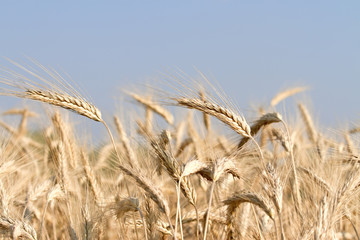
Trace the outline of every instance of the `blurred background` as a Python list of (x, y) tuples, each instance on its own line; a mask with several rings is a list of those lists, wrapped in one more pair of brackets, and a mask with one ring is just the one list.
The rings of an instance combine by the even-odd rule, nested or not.
[[(311, 104), (311, 110), (317, 122), (330, 128), (338, 126), (345, 121), (351, 125), (358, 122), (359, 117), (360, 61), (360, 2), (355, 1), (190, 1), (0, 1), (0, 55), (21, 62), (27, 61), (26, 56), (33, 58), (43, 64), (68, 74), (79, 87), (105, 114), (111, 115), (123, 93), (121, 89), (131, 89), (140, 84), (150, 83), (164, 72), (169, 73), (178, 68), (191, 76), (198, 76), (196, 69), (200, 70), (213, 82), (217, 82), (225, 92), (245, 115), (252, 110), (253, 105), (266, 105), (275, 94), (289, 87), (302, 86), (311, 87), (302, 97)], [(0, 106), (2, 111), (17, 105), (20, 101), (7, 97), (1, 97)], [(11, 66), (3, 57), (0, 61), (1, 66)]]

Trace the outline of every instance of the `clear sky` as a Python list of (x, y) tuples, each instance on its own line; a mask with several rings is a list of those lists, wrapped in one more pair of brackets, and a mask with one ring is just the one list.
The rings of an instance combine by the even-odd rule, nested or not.
[[(318, 120), (334, 127), (343, 121), (358, 122), (360, 110), (360, 1), (354, 1), (168, 1), (132, 1), (0, 1), (0, 55), (22, 62), (27, 55), (44, 64), (67, 72), (83, 89), (100, 108), (110, 112), (115, 108), (114, 98), (121, 93), (120, 89), (139, 83), (144, 83), (165, 69), (178, 67), (190, 74), (195, 74), (194, 66), (217, 81), (228, 95), (243, 109), (245, 116), (252, 103), (264, 103), (282, 89), (295, 86), (306, 85), (312, 88), (306, 95), (310, 96)], [(1, 97), (2, 109), (8, 98)], [(6, 60), (0, 59), (1, 65), (7, 65)]]

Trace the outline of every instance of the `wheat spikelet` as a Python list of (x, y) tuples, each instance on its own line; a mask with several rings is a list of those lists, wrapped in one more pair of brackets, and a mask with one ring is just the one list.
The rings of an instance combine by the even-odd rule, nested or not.
[(283, 197), (283, 186), (281, 182), (280, 178), (271, 163), (268, 163), (265, 170), (267, 174), (264, 174), (264, 177), (267, 184), (268, 182), (269, 188), (270, 189), (265, 189), (268, 195), (273, 201), (276, 208), (279, 213), (281, 213), (282, 209)]
[(277, 172), (274, 168), (270, 162), (266, 165), (264, 177), (266, 184), (264, 186), (265, 191), (269, 197), (270, 197), (273, 202), (277, 212), (279, 220), (280, 227), (280, 231), (281, 239), (284, 239), (283, 225), (282, 220), (283, 198), (283, 184)]
[(351, 129), (347, 132), (350, 134), (355, 134), (360, 132), (360, 127), (355, 127)]
[(107, 161), (111, 156), (113, 153), (113, 151), (114, 147), (112, 143), (110, 143), (105, 145), (99, 150), (97, 160), (94, 164), (94, 170), (97, 171), (101, 169), (102, 168), (106, 167), (108, 162)]
[[(207, 131), (209, 132), (211, 127), (211, 124), (209, 115), (205, 113), (203, 113), (203, 119), (204, 125)], [(202, 101), (206, 101), (205, 94), (203, 90), (202, 89), (199, 93), (200, 98)]]
[[(250, 127), (252, 136), (255, 136), (261, 128), (272, 123), (276, 123), (282, 121), (282, 118), (280, 114), (275, 112), (273, 113), (269, 113), (265, 114), (255, 121), (255, 123)], [(238, 145), (238, 148), (241, 148), (242, 146), (246, 144), (246, 143), (249, 139), (248, 137), (243, 137)]]
[(192, 141), (194, 147), (195, 153), (198, 159), (206, 161), (205, 160), (204, 147), (203, 140), (199, 135), (193, 123), (193, 114), (191, 113), (189, 113), (187, 120), (187, 133), (190, 138)]
[(9, 238), (14, 239), (18, 239), (37, 240), (37, 236), (36, 232), (33, 227), (24, 222), (7, 217), (1, 215), (0, 220), (0, 229), (2, 230), (1, 234), (6, 236)]
[(184, 167), (181, 177), (190, 176), (188, 175), (194, 174), (200, 171), (208, 168), (208, 166), (204, 163), (198, 160), (194, 160), (187, 162)]
[(31, 188), (30, 189), (27, 196), (23, 213), (24, 218), (26, 218), (26, 216), (31, 215), (32, 210), (34, 209), (33, 203), (41, 197), (47, 194), (52, 184), (50, 180), (46, 180), (41, 184), (37, 186), (34, 189), (33, 187)]
[(129, 163), (131, 166), (131, 167), (135, 166), (134, 167), (138, 168), (138, 165), (136, 156), (132, 148), (129, 140), (125, 131), (124, 130), (122, 125), (118, 117), (114, 116), (114, 120), (116, 128), (117, 131), (122, 143), (124, 150), (125, 150), (125, 154), (129, 161)]
[(231, 151), (232, 151), (230, 148), (232, 144), (229, 143), (227, 139), (223, 136), (219, 136), (217, 139), (217, 141), (219, 148), (223, 150), (225, 154), (225, 156), (227, 156), (231, 155)]
[(274, 219), (274, 213), (273, 209), (272, 209), (264, 198), (254, 193), (244, 191), (242, 192), (238, 192), (234, 194), (233, 195), (233, 196), (223, 201), (224, 205), (228, 206), (228, 212), (233, 212), (239, 205), (239, 204), (247, 202), (256, 205), (262, 209), (271, 219)]
[(186, 121), (180, 121), (176, 127), (175, 128), (175, 133), (173, 135), (175, 145), (174, 149), (178, 149), (180, 145), (183, 140), (184, 136), (186, 132)]
[(216, 183), (220, 178), (223, 174), (234, 169), (234, 163), (228, 158), (220, 158), (215, 161), (212, 168), (211, 175), (212, 183), (210, 189), (208, 207), (206, 213), (206, 217), (204, 227), (204, 240), (206, 239), (207, 231), (207, 229), (209, 225), (209, 219), (212, 202), (212, 200), (214, 189)]
[(126, 212), (133, 211), (137, 211), (139, 208), (139, 200), (136, 198), (130, 197), (121, 200), (118, 198), (117, 197), (115, 204), (110, 208), (114, 209), (115, 213), (119, 219), (120, 216), (123, 216)]
[(99, 122), (103, 122), (100, 110), (93, 105), (82, 99), (77, 98), (69, 95), (62, 94), (55, 92), (43, 90), (27, 89), (24, 93), (16, 95), (19, 97), (26, 98), (39, 101), (53, 105), (68, 109), (93, 120)]
[[(209, 219), (214, 222), (221, 224), (226, 224), (226, 218), (221, 215), (222, 214), (210, 213), (209, 215)], [(195, 221), (196, 221), (196, 212), (192, 211), (188, 212), (183, 216), (183, 219), (182, 221), (185, 225), (185, 223), (189, 223)], [(201, 211), (200, 210), (198, 214), (200, 218), (204, 218), (207, 214), (207, 211), (205, 210)]]
[(152, 132), (153, 118), (153, 111), (148, 107), (146, 107), (145, 118), (145, 126), (146, 132), (150, 133)]
[(323, 160), (323, 154), (321, 150), (322, 150), (320, 143), (321, 143), (320, 140), (321, 140), (320, 135), (316, 130), (313, 123), (312, 119), (306, 107), (300, 103), (298, 106), (300, 110), (301, 115), (306, 126), (307, 134), (310, 140), (312, 141), (316, 148), (317, 153), (321, 160)]
[(89, 210), (88, 204), (84, 204), (86, 205), (81, 209), (81, 213), (83, 221), (83, 239), (87, 239), (85, 240), (91, 239), (92, 235), (93, 236), (92, 232), (93, 224), (91, 220), (91, 216)]
[(329, 202), (325, 196), (321, 201), (320, 206), (318, 210), (318, 219), (317, 224), (314, 235), (315, 235), (314, 238), (319, 240), (326, 239), (334, 239), (334, 236), (331, 236), (332, 231), (331, 230), (330, 222), (331, 222), (329, 211)]
[(318, 135), (316, 131), (311, 117), (307, 109), (304, 105), (300, 103), (298, 105), (300, 112), (305, 124), (308, 136), (311, 141), (316, 144), (318, 139)]
[(273, 128), (272, 130), (271, 128), (271, 133), (275, 138), (276, 140), (280, 141), (280, 142), (282, 146), (286, 152), (290, 152), (290, 149), (289, 142), (286, 138), (286, 137), (283, 133), (278, 130)]
[(212, 181), (214, 182), (218, 181), (223, 174), (226, 173), (232, 174), (235, 177), (239, 177), (239, 174), (232, 160), (232, 159), (224, 157), (225, 158), (218, 159), (214, 164), (212, 171)]
[(166, 150), (165, 146), (169, 141), (168, 134), (170, 133), (166, 131), (164, 131), (161, 136), (160, 143), (152, 142), (152, 146), (162, 165), (163, 166), (164, 166), (168, 173), (173, 179), (176, 183), (180, 183), (180, 187), (183, 193), (188, 200), (191, 205), (195, 206), (196, 200), (196, 193), (190, 182), (187, 178), (184, 177), (181, 179), (182, 174), (181, 173), (180, 167), (177, 161), (174, 157), (170, 151)]
[(169, 216), (170, 210), (167, 202), (160, 189), (155, 186), (154, 185), (151, 180), (144, 176), (129, 169), (122, 166), (118, 167), (127, 175), (131, 177), (137, 182), (139, 186), (145, 190), (149, 195), (152, 200), (157, 204), (160, 210), (168, 216)]
[(30, 138), (26, 136), (21, 136), (21, 133), (12, 127), (5, 123), (1, 121), (0, 122), (0, 126), (2, 127), (14, 136), (15, 136), (15, 138), (10, 140), (15, 142), (18, 140), (25, 146), (30, 145), (37, 148), (41, 148), (42, 146), (42, 145)]
[(191, 138), (188, 138), (184, 139), (182, 143), (179, 146), (175, 154), (175, 157), (179, 157), (185, 149), (187, 147), (193, 143), (193, 139)]
[(6, 115), (17, 115), (17, 114), (29, 117), (38, 117), (38, 114), (34, 113), (36, 112), (31, 112), (31, 111), (25, 108), (26, 109), (11, 109), (6, 111), (1, 114)]
[(65, 153), (63, 144), (60, 142), (59, 142), (56, 147), (56, 159), (58, 166), (58, 170), (59, 178), (61, 185), (62, 189), (66, 195), (70, 190), (70, 180), (68, 174), (68, 164), (66, 160), (66, 155)]
[(297, 93), (307, 90), (307, 88), (305, 87), (298, 87), (294, 88), (288, 89), (279, 93), (271, 100), (270, 105), (273, 107), (275, 107), (278, 103), (287, 98)]
[(307, 169), (303, 167), (298, 167), (298, 170), (303, 173), (307, 175), (309, 177), (318, 185), (328, 193), (331, 194), (333, 193), (333, 190), (329, 184), (323, 179), (308, 169)]
[(156, 230), (157, 230), (157, 223), (159, 219), (159, 215), (158, 212), (151, 201), (147, 198), (146, 197), (145, 204), (145, 215), (146, 223), (149, 239), (152, 240), (159, 239), (159, 237)]
[(102, 206), (103, 205), (103, 201), (104, 199), (103, 194), (101, 190), (101, 182), (99, 186), (99, 184), (91, 167), (89, 164), (88, 159), (83, 150), (81, 150), (80, 153), (81, 158), (86, 177), (89, 183), (90, 183), (90, 187), (94, 195), (96, 203), (98, 206)]
[(236, 132), (242, 136), (251, 138), (250, 127), (246, 122), (245, 119), (231, 111), (225, 108), (213, 103), (194, 98), (175, 98), (174, 100), (180, 105), (185, 107), (190, 108), (196, 109), (204, 113), (206, 113), (215, 117), (232, 128)]
[(41, 220), (39, 233), (40, 239), (42, 235), (42, 231), (45, 220), (45, 216), (47, 211), (47, 209), (50, 203), (54, 202), (56, 200), (64, 199), (65, 197), (65, 196), (64, 192), (59, 184), (57, 184), (50, 189), (49, 190), (46, 197), (46, 201)]
[(121, 165), (119, 165), (119, 167), (125, 174), (129, 176), (137, 182), (138, 186), (145, 190), (145, 191), (148, 195), (157, 205), (161, 212), (165, 213), (165, 214), (170, 225), (172, 231), (175, 235), (175, 233), (170, 220), (170, 211), (169, 206), (163, 194), (160, 189), (155, 186), (154, 185), (151, 180), (142, 175), (131, 170)]
[(170, 124), (172, 125), (174, 123), (174, 119), (171, 113), (169, 112), (164, 108), (147, 99), (143, 98), (136, 94), (132, 93), (130, 93), (130, 97), (131, 96), (137, 101), (161, 116), (162, 117)]
[(3, 115), (13, 115), (18, 114), (22, 115), (22, 116), (18, 129), (17, 133), (18, 137), (21, 137), (25, 135), (27, 131), (27, 123), (28, 117), (36, 117), (38, 116), (36, 113), (32, 112), (25, 108), (26, 109), (12, 109), (4, 112)]
[(75, 144), (73, 143), (71, 131), (72, 130), (68, 129), (68, 124), (65, 123), (58, 112), (57, 112), (53, 115), (52, 120), (53, 124), (56, 131), (60, 138), (62, 143), (63, 143), (67, 158), (69, 163), (72, 168), (76, 168), (77, 164), (77, 155), (74, 148)]
[(350, 154), (354, 156), (358, 155), (357, 154), (356, 147), (355, 149), (354, 144), (349, 134), (347, 133), (345, 133), (344, 136), (346, 143), (347, 149), (349, 153)]
[(360, 185), (360, 177), (358, 173), (359, 169), (359, 165), (356, 165), (347, 171), (346, 177), (344, 183), (340, 185), (336, 192), (332, 202), (332, 207), (336, 209), (338, 209), (342, 207), (347, 205), (347, 204), (352, 198), (359, 189)]
[(3, 183), (0, 179), (0, 203), (1, 215), (5, 216), (9, 216), (9, 206), (11, 198), (10, 197), (8, 193), (7, 195), (7, 191), (4, 187)]
[(229, 228), (228, 235), (228, 237), (231, 237), (233, 233), (232, 234), (232, 229), (231, 225), (233, 220), (232, 216), (234, 212), (239, 205), (243, 203), (250, 203), (259, 207), (272, 219), (274, 219), (274, 212), (264, 198), (254, 193), (243, 191), (242, 192), (238, 192), (233, 194), (233, 196), (223, 201), (223, 204), (227, 206), (227, 219), (226, 221)]
[[(13, 61), (8, 60), (31, 76), (36, 78), (40, 83), (30, 79), (26, 76), (10, 70), (2, 70), (7, 75), (3, 76), (0, 76), (0, 82), (14, 89), (3, 89), (1, 93), (3, 95), (7, 95), (34, 100), (65, 108), (96, 121), (103, 122), (100, 110), (92, 104), (79, 95), (56, 71), (47, 69), (38, 63), (35, 64), (47, 75), (45, 77), (39, 74), (32, 68), (27, 68)], [(53, 83), (45, 78), (49, 78), (55, 81), (55, 83)]]

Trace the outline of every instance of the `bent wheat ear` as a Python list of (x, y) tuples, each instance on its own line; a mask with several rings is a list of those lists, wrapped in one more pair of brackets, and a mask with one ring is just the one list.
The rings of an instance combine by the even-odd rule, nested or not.
[[(99, 122), (103, 122), (100, 110), (92, 104), (90, 103), (83, 97), (60, 76), (56, 71), (47, 69), (43, 66), (37, 63), (37, 66), (42, 73), (38, 73), (35, 69), (31, 67), (27, 68), (10, 60), (8, 60), (25, 72), (26, 75), (23, 75), (7, 69), (1, 69), (1, 72), (5, 75), (0, 75), (0, 82), (8, 86), (9, 88), (0, 90), (0, 95), (7, 95), (39, 101), (64, 108)], [(36, 80), (32, 80), (27, 76), (28, 75)]]
[(251, 138), (251, 131), (250, 127), (247, 123), (244, 118), (236, 114), (232, 111), (214, 103), (195, 98), (187, 98), (184, 97), (180, 98), (173, 98), (179, 105), (195, 109), (213, 116), (217, 118), (224, 123), (230, 126), (234, 131), (243, 136)]
[(15, 95), (19, 97), (26, 98), (43, 102), (70, 110), (96, 121), (100, 122), (104, 121), (102, 119), (101, 113), (99, 109), (93, 105), (82, 99), (81, 99), (67, 95), (49, 91), (27, 89), (24, 93)]
[(233, 194), (233, 196), (223, 201), (224, 205), (228, 206), (228, 212), (231, 213), (242, 203), (248, 202), (252, 204), (256, 205), (262, 209), (271, 219), (274, 219), (274, 213), (273, 209), (269, 206), (268, 202), (261, 196), (254, 193), (248, 192), (242, 191), (244, 192), (237, 192)]
[(130, 97), (131, 96), (137, 101), (142, 104), (146, 107), (153, 111), (165, 119), (168, 123), (172, 125), (174, 122), (174, 118), (170, 112), (169, 112), (164, 108), (159, 105), (158, 105), (150, 100), (143, 98), (136, 94), (132, 93), (130, 93)]
[[(254, 136), (258, 133), (261, 128), (272, 123), (276, 123), (282, 121), (282, 117), (279, 113), (275, 112), (271, 113), (264, 114), (263, 116), (262, 116), (257, 120), (255, 122), (250, 128), (251, 128), (251, 134)], [(240, 148), (244, 145), (245, 145), (249, 138), (245, 137), (244, 138), (243, 137), (238, 145), (238, 148)]]
[(271, 100), (270, 105), (273, 107), (275, 107), (278, 103), (287, 98), (297, 93), (307, 90), (307, 87), (298, 87), (294, 88), (288, 89), (279, 93)]

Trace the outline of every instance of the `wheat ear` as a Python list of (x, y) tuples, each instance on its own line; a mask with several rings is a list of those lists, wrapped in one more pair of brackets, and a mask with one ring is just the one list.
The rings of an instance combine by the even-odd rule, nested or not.
[[(181, 174), (181, 170), (179, 164), (173, 155), (170, 146), (168, 146), (170, 141), (170, 131), (163, 131), (160, 136), (159, 143), (152, 141), (151, 144), (161, 164), (167, 171), (170, 177), (174, 180), (178, 187), (177, 194), (178, 199), (177, 202), (177, 211), (175, 229), (175, 234), (177, 231), (177, 225), (178, 213), (181, 220), (180, 199), (180, 189), (188, 200), (191, 205), (197, 210), (196, 205), (196, 193), (190, 181), (186, 178), (182, 178)], [(180, 222), (181, 237), (183, 236), (182, 223)]]
[(190, 108), (196, 109), (204, 113), (206, 113), (215, 117), (232, 128), (236, 132), (244, 137), (251, 137), (251, 131), (250, 127), (247, 123), (244, 118), (236, 114), (232, 111), (214, 103), (195, 98), (187, 98), (183, 97), (181, 98), (174, 98), (174, 100), (180, 105), (185, 107)]
[[(281, 180), (272, 164), (268, 163), (265, 170), (267, 174), (264, 174), (264, 179), (267, 184), (264, 188), (269, 197), (271, 198), (274, 204), (277, 211), (279, 220), (280, 228), (280, 233), (281, 239), (285, 239), (283, 230), (282, 217), (281, 217), (283, 198), (283, 186), (281, 182)], [(274, 220), (275, 227), (276, 229), (276, 225)]]
[(318, 139), (318, 135), (315, 129), (314, 124), (310, 115), (307, 109), (304, 105), (300, 103), (298, 106), (302, 117), (305, 124), (308, 136), (311, 141), (315, 144), (317, 143)]
[(135, 172), (120, 165), (119, 164), (119, 168), (127, 175), (133, 178), (141, 188), (142, 188), (148, 193), (150, 198), (157, 204), (161, 212), (165, 213), (172, 231), (175, 237), (175, 232), (172, 226), (170, 219), (170, 210), (167, 202), (161, 191), (156, 187), (153, 185), (151, 180), (142, 175), (138, 174), (135, 173)]
[(315, 173), (308, 169), (303, 167), (298, 167), (299, 170), (306, 175), (311, 179), (312, 179), (314, 183), (315, 183), (329, 194), (331, 195), (333, 194), (333, 190), (329, 184), (323, 179)]
[[(208, 114), (204, 113), (203, 114), (203, 119), (204, 125), (208, 133), (210, 131), (211, 125), (210, 118)], [(200, 99), (204, 101), (206, 101), (206, 99), (205, 94), (203, 90), (200, 90), (199, 93)]]
[(344, 136), (346, 142), (347, 150), (349, 153), (350, 154), (353, 156), (357, 156), (357, 152), (351, 137), (348, 133), (345, 133)]
[(90, 103), (84, 100), (64, 94), (60, 94), (56, 92), (51, 92), (53, 91), (27, 89), (24, 93), (18, 96), (21, 97), (39, 101), (47, 103), (67, 109), (68, 109), (96, 121), (103, 122), (100, 110)]
[(234, 167), (234, 164), (231, 159), (227, 158), (221, 158), (219, 159), (218, 159), (214, 162), (211, 174), (212, 182), (210, 189), (209, 199), (207, 211), (206, 212), (206, 216), (204, 228), (204, 233), (203, 240), (205, 240), (207, 235), (207, 231), (209, 224), (210, 211), (211, 209), (213, 194), (216, 182), (217, 182), (224, 173), (230, 173), (231, 175), (231, 169), (235, 168)]
[(281, 122), (286, 130), (287, 138), (289, 149), (290, 156), (292, 169), (294, 177), (294, 187), (293, 191), (294, 191), (296, 206), (297, 204), (296, 209), (300, 209), (301, 205), (301, 197), (299, 189), (299, 185), (297, 173), (296, 169), (296, 165), (294, 155), (294, 147), (292, 142), (291, 139), (290, 133), (287, 125), (283, 119)]
[[(279, 113), (273, 112), (275, 113), (269, 113), (265, 114), (262, 116), (257, 120), (255, 122), (250, 128), (251, 128), (251, 132), (252, 136), (256, 135), (261, 128), (264, 127), (269, 124), (279, 122), (283, 119)], [(246, 142), (251, 138), (245, 137), (244, 138), (243, 137), (238, 145), (238, 148), (240, 148), (246, 144)]]
[(114, 117), (114, 121), (116, 128), (118, 134), (121, 140), (127, 158), (131, 167), (139, 168), (137, 160), (136, 155), (133, 150), (130, 144), (130, 142), (124, 129), (119, 118), (115, 116)]
[[(233, 213), (240, 204), (245, 203), (250, 203), (259, 207), (272, 219), (274, 219), (274, 213), (273, 209), (272, 209), (264, 198), (254, 193), (248, 192), (243, 191), (243, 192), (234, 193), (233, 196), (223, 201), (223, 204), (227, 206), (227, 224), (230, 228)], [(231, 232), (232, 231), (228, 232), (228, 236), (231, 236)]]
[(347, 132), (350, 134), (355, 134), (360, 132), (360, 127), (355, 127), (351, 129)]
[(89, 163), (88, 158), (83, 150), (81, 150), (80, 153), (81, 158), (85, 174), (86, 177), (90, 185), (91, 190), (95, 198), (95, 201), (98, 206), (103, 206), (103, 202), (104, 198), (103, 193), (101, 190), (101, 188), (95, 176), (95, 174), (91, 167)]
[(298, 87), (294, 88), (288, 89), (279, 93), (271, 100), (270, 105), (273, 107), (277, 105), (278, 103), (287, 98), (297, 93), (307, 90), (307, 88), (305, 87)]
[(164, 108), (147, 99), (143, 98), (136, 94), (132, 93), (130, 93), (130, 97), (131, 96), (137, 101), (142, 104), (146, 107), (153, 111), (165, 119), (168, 123), (172, 125), (174, 122), (174, 118), (170, 112), (169, 112)]

